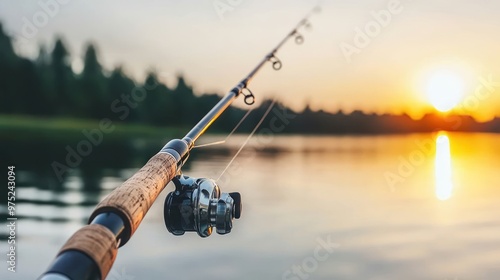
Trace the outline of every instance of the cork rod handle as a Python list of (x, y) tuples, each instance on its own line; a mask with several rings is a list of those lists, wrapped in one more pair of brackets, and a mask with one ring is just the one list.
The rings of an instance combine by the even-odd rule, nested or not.
[(98, 215), (102, 213), (111, 212), (120, 216), (124, 222), (125, 228), (121, 236), (121, 240), (119, 246), (123, 246), (132, 236), (148, 211), (160, 193), (176, 174), (177, 170), (177, 161), (174, 156), (168, 153), (159, 153), (154, 156), (135, 174), (112, 192), (102, 201), (97, 205), (89, 220), (90, 222)]
[(98, 267), (102, 279), (105, 279), (111, 269), (112, 266), (116, 257), (118, 248), (115, 236), (111, 231), (102, 225), (92, 224), (84, 227), (74, 233), (61, 249), (58, 254), (58, 256), (68, 251), (78, 251), (83, 253), (92, 259)]

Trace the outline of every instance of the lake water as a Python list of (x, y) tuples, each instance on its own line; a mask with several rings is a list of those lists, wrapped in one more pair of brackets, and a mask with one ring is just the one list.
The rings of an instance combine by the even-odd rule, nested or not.
[[(492, 280), (500, 278), (500, 190), (499, 185), (500, 135), (439, 133), (389, 136), (332, 137), (302, 136), (255, 137), (218, 181), (223, 192), (242, 192), (244, 206), (241, 220), (235, 220), (233, 231), (228, 235), (213, 235), (203, 240), (193, 232), (177, 238), (166, 231), (163, 220), (163, 201), (171, 185), (166, 188), (128, 244), (121, 248), (109, 279), (365, 279)], [(45, 270), (67, 238), (83, 225), (96, 203), (135, 172), (163, 144), (136, 141), (127, 152), (127, 160), (99, 151), (99, 157), (84, 158), (82, 165), (89, 168), (72, 172), (61, 185), (47, 166), (53, 160), (48, 152), (33, 160), (17, 161), (18, 264), (16, 273), (7, 272), (5, 261), (0, 272), (0, 279), (34, 279)], [(218, 178), (238, 148), (245, 141), (245, 136), (233, 136), (226, 145), (195, 150), (184, 173), (190, 176)], [(1, 252), (6, 259), (6, 206), (2, 203)], [(205, 143), (219, 139), (212, 137), (202, 139)]]

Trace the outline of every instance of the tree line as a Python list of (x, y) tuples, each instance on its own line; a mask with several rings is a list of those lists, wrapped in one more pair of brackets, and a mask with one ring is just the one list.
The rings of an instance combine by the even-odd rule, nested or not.
[[(9, 115), (16, 114), (49, 117), (69, 117), (91, 119), (108, 118), (125, 122), (142, 123), (160, 126), (173, 125), (177, 126), (192, 125), (198, 120), (219, 100), (219, 96), (215, 94), (195, 95), (191, 86), (187, 84), (182, 76), (177, 76), (177, 85), (171, 88), (158, 81), (156, 73), (152, 71), (148, 73), (144, 81), (138, 83), (125, 74), (121, 66), (107, 72), (99, 62), (97, 50), (93, 44), (89, 44), (85, 50), (83, 60), (83, 70), (78, 74), (73, 71), (71, 65), (71, 56), (62, 38), (56, 39), (52, 49), (48, 50), (44, 47), (40, 47), (38, 57), (33, 60), (18, 56), (13, 48), (11, 40), (4, 32), (0, 24), (0, 91), (2, 98), (0, 105), (0, 114)], [(244, 111), (232, 108), (228, 114), (242, 116)]]
[[(16, 55), (11, 38), (4, 32), (0, 23), (0, 95), (2, 99), (0, 103), (0, 115), (27, 115), (45, 117), (65, 117), (91, 119), (109, 118), (110, 120), (159, 126), (191, 127), (205, 115), (219, 100), (220, 96), (216, 94), (195, 95), (192, 88), (181, 75), (177, 77), (177, 85), (171, 88), (160, 82), (154, 70), (147, 73), (145, 80), (138, 82), (127, 76), (122, 67), (117, 67), (110, 71), (104, 69), (99, 60), (97, 49), (93, 44), (88, 44), (85, 48), (82, 73), (75, 73), (71, 66), (71, 56), (62, 38), (57, 38), (52, 49), (48, 50), (42, 46), (36, 59), (29, 59)], [(359, 133), (364, 134), (426, 132), (438, 130), (479, 131), (500, 132), (500, 119), (495, 119), (487, 123), (478, 123), (469, 116), (441, 116), (430, 113), (419, 120), (413, 120), (407, 115), (383, 115), (369, 114), (359, 111), (346, 114), (341, 111), (334, 113), (310, 110), (308, 106), (301, 112), (296, 112), (278, 103), (279, 107), (265, 120), (264, 125), (273, 126), (273, 118), (284, 119), (283, 115), (290, 116), (276, 132), (295, 133), (328, 133), (332, 134)], [(230, 131), (246, 112), (241, 109), (231, 106), (214, 125), (214, 129), (220, 131)], [(259, 120), (271, 101), (266, 99), (249, 117), (241, 127), (240, 132), (249, 132)]]

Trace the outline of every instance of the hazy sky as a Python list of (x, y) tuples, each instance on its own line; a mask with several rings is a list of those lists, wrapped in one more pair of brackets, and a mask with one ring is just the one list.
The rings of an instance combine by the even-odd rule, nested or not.
[[(337, 110), (341, 108), (347, 111), (358, 109), (377, 112), (408, 112), (417, 117), (430, 107), (425, 88), (430, 75), (439, 68), (454, 72), (463, 81), (466, 96), (476, 97), (460, 107), (462, 111), (485, 120), (500, 112), (500, 86), (489, 86), (489, 91), (479, 97), (473, 96), (476, 89), (481, 86), (480, 76), (494, 84), (500, 81), (500, 1), (492, 0), (400, 0), (352, 0), (347, 1), (323, 1), (323, 12), (311, 18), (313, 29), (305, 32), (305, 44), (298, 46), (293, 43), (287, 45), (277, 56), (284, 62), (282, 71), (276, 72), (267, 67), (254, 81), (251, 88), (258, 98), (275, 96), (296, 109), (302, 109), (308, 101), (314, 109)], [(211, 92), (224, 93), (231, 88), (315, 5), (316, 1), (296, 0), (261, 1), (243, 0), (191, 0), (183, 1), (161, 0), (138, 1), (56, 0), (24, 1), (0, 0), (0, 18), (5, 30), (15, 38), (18, 53), (35, 57), (40, 43), (50, 46), (58, 33), (64, 37), (73, 57), (75, 69), (79, 67), (86, 42), (95, 42), (99, 48), (100, 59), (107, 69), (123, 64), (128, 74), (141, 79), (148, 68), (154, 67), (168, 83), (177, 72), (183, 72), (198, 92)], [(49, 3), (47, 10), (42, 3)]]

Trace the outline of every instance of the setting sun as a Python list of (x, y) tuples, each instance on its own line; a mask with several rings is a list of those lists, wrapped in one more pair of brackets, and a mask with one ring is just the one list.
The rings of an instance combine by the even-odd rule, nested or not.
[(426, 91), (430, 102), (436, 109), (442, 112), (445, 112), (450, 110), (458, 104), (462, 98), (464, 93), (464, 87), (462, 79), (459, 76), (452, 72), (447, 70), (440, 70), (433, 73), (430, 77), (427, 83), (427, 87)]

